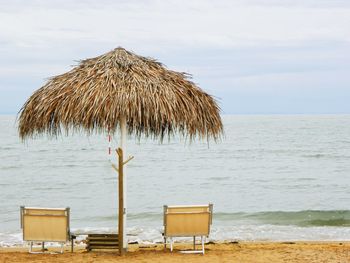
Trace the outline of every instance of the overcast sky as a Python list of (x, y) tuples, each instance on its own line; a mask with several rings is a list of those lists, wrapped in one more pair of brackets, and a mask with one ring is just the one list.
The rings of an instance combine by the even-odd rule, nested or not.
[(76, 64), (78, 60), (102, 54), (116, 47), (121, 46), (140, 55), (154, 57), (171, 69), (188, 72), (193, 75), (193, 80), (203, 89), (217, 97), (224, 114), (349, 113), (350, 113), (350, 0), (249, 0), (213, 1), (209, 0), (163, 1), (148, 0), (133, 1), (91, 0), (93, 1), (51, 0), (0, 1), (0, 113), (17, 113), (25, 101), (34, 91), (42, 86), (49, 77), (63, 73)]

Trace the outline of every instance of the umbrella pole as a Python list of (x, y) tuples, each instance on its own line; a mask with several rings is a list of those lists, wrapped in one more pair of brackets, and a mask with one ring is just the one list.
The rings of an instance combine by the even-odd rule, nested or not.
[[(121, 223), (119, 233), (121, 235), (120, 240), (123, 242), (119, 245), (120, 247), (121, 254), (123, 254), (127, 251), (127, 247), (128, 243), (126, 236), (126, 210), (127, 212), (126, 203), (126, 190), (127, 182), (125, 174), (126, 167), (124, 167), (124, 160), (123, 156), (126, 156), (126, 120), (125, 116), (122, 116), (120, 120), (120, 129), (121, 133), (120, 148), (122, 149), (122, 153), (120, 157), (121, 161), (119, 166), (119, 171), (121, 171), (120, 176), (121, 181), (119, 181), (121, 185), (118, 189), (122, 188), (120, 193), (119, 200), (119, 211), (123, 213), (119, 215), (119, 222)], [(120, 230), (122, 230), (121, 234)]]
[(121, 136), (120, 147), (116, 150), (118, 157), (118, 168), (113, 163), (112, 166), (118, 173), (118, 232), (118, 243), (120, 255), (124, 255), (126, 253), (127, 249), (128, 242), (126, 236), (126, 179), (124, 175), (124, 171), (125, 173), (124, 166), (135, 157), (131, 156), (124, 161), (124, 154), (126, 143), (126, 119), (121, 117), (120, 124)]
[(119, 251), (120, 255), (124, 255), (126, 251), (124, 247), (124, 239), (123, 241), (124, 233), (124, 203), (124, 187), (123, 165), (124, 167), (123, 160), (123, 151), (120, 147), (116, 150), (118, 157), (118, 168), (112, 165), (114, 168), (118, 173), (118, 225), (118, 243)]

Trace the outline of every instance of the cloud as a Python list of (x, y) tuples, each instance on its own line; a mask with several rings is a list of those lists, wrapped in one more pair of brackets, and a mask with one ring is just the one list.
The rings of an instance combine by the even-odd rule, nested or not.
[(237, 0), (232, 2), (245, 6), (250, 5), (248, 6), (254, 5), (268, 7), (274, 6), (291, 7), (296, 7), (313, 8), (311, 9), (320, 8), (350, 8), (350, 4), (348, 0), (282, 0), (284, 1), (278, 0)]
[[(80, 59), (97, 56), (118, 46), (122, 46), (143, 55), (154, 57), (165, 63), (172, 69), (191, 72), (194, 76), (194, 80), (214, 94), (222, 95), (230, 94), (230, 90), (239, 91), (248, 85), (251, 89), (262, 90), (263, 85), (277, 87), (279, 81), (284, 83), (290, 81), (290, 85), (282, 86), (286, 90), (293, 89), (292, 79), (279, 78), (278, 76), (308, 75), (319, 78), (320, 82), (308, 82), (306, 78), (299, 78), (300, 84), (304, 82), (315, 86), (322, 84), (323, 72), (334, 72), (328, 75), (336, 83), (338, 74), (343, 77), (344, 71), (349, 71), (350, 15), (350, 2), (343, 0), (261, 0), (211, 1), (207, 0), (181, 1), (162, 1), (158, 0), (130, 1), (94, 0), (78, 1), (58, 0), (0, 1), (0, 90), (10, 91), (9, 86), (16, 90), (27, 89), (35, 90), (45, 78), (65, 72)], [(229, 108), (229, 95), (223, 106)], [(270, 85), (273, 81), (267, 77), (276, 78), (276, 85)], [(15, 102), (16, 106), (23, 102), (22, 98)]]
[[(95, 42), (113, 44), (120, 43), (127, 46), (138, 47), (141, 41), (145, 49), (153, 50), (158, 47), (173, 49), (177, 47), (233, 47), (250, 45), (255, 46), (265, 43), (274, 42), (305, 41), (316, 39), (350, 40), (350, 33), (346, 25), (350, 24), (349, 10), (339, 6), (343, 2), (337, 1), (339, 5), (331, 9), (319, 8), (305, 8), (302, 1), (283, 1), (284, 5), (277, 3), (281, 1), (248, 1), (248, 5), (241, 1), (221, 1), (217, 3), (212, 1), (120, 1), (39, 1), (18, 2), (7, 4), (13, 8), (5, 8), (1, 17), (0, 31), (3, 39), (9, 39), (18, 47), (47, 47), (57, 42), (66, 45), (70, 45)], [(329, 5), (331, 1), (318, 1), (325, 6)], [(316, 3), (315, 0), (308, 3)]]

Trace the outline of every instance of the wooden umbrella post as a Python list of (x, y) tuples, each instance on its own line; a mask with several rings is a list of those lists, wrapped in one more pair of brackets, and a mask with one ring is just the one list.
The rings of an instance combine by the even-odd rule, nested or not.
[(124, 165), (126, 165), (130, 160), (135, 157), (131, 156), (124, 162), (124, 157), (126, 150), (126, 137), (127, 133), (126, 128), (126, 119), (124, 115), (120, 119), (120, 134), (121, 132), (120, 147), (116, 150), (118, 157), (118, 168), (113, 163), (112, 166), (118, 173), (118, 199), (119, 197), (118, 206), (119, 206), (118, 213), (118, 242), (120, 255), (124, 255), (127, 250), (128, 241), (126, 235), (126, 212), (127, 214), (126, 207), (126, 182), (125, 169)]
[[(127, 219), (127, 181), (126, 170), (123, 165), (122, 177), (123, 177), (122, 185), (123, 195), (123, 214), (122, 212), (123, 218), (123, 226), (122, 224), (123, 232), (122, 230), (123, 237), (122, 235), (123, 240), (121, 248), (122, 248), (123, 252), (123, 253), (127, 251), (128, 242), (126, 233)], [(122, 151), (123, 155), (127, 154), (126, 148), (127, 140), (127, 127), (126, 129), (127, 124), (125, 115), (120, 116), (120, 148)], [(118, 159), (121, 160), (121, 163), (125, 162), (124, 161), (123, 157)]]
[(126, 165), (130, 160), (134, 158), (135, 157), (131, 156), (125, 161), (124, 162), (124, 157), (123, 150), (119, 147), (116, 151), (118, 156), (118, 167), (116, 167), (113, 163), (112, 166), (118, 173), (118, 205), (119, 209), (118, 210), (118, 241), (119, 251), (120, 255), (124, 255), (126, 251), (126, 244), (124, 244), (125, 231), (124, 224), (125, 226), (124, 218), (125, 214), (124, 197), (124, 165)]
[(118, 180), (118, 190), (119, 200), (118, 207), (119, 205), (118, 220), (118, 235), (119, 251), (120, 255), (124, 255), (126, 251), (124, 248), (124, 196), (124, 191), (123, 164), (123, 150), (120, 148), (117, 149), (118, 159), (118, 175), (119, 173)]

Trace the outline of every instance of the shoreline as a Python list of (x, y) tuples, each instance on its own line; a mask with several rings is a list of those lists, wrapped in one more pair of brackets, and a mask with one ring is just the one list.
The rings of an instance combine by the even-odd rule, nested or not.
[[(8, 263), (31, 262), (109, 262), (180, 262), (184, 261), (192, 263), (207, 262), (242, 262), (246, 263), (288, 262), (328, 262), (350, 262), (350, 241), (313, 241), (307, 242), (301, 241), (289, 242), (272, 242), (268, 241), (264, 242), (234, 242), (210, 243), (205, 245), (205, 255), (197, 254), (187, 254), (177, 253), (181, 250), (191, 250), (193, 246), (189, 243), (175, 243), (173, 253), (169, 249), (165, 250), (163, 244), (129, 244), (129, 251), (125, 256), (121, 257), (115, 252), (86, 252), (84, 246), (75, 246), (74, 252), (70, 253), (68, 244), (63, 254), (28, 254), (28, 247), (0, 247), (0, 262)], [(49, 251), (58, 251), (56, 247), (49, 247)]]
[[(229, 226), (217, 224), (211, 228), (210, 236), (206, 240), (206, 242), (220, 243), (239, 242), (315, 242), (321, 241), (330, 242), (350, 242), (350, 227), (346, 226), (323, 226), (303, 227), (291, 225), (235, 225)], [(127, 229), (129, 243), (148, 244), (156, 244), (163, 242), (162, 231), (162, 227), (139, 226), (137, 225)], [(22, 238), (22, 231), (18, 230), (17, 231), (0, 233), (0, 247), (20, 247), (26, 245)], [(97, 228), (88, 227), (84, 228), (72, 228), (71, 233), (79, 234), (74, 244), (78, 245), (85, 239), (84, 235), (90, 233), (116, 233), (114, 228)], [(179, 243), (184, 242), (192, 242), (191, 239), (178, 237), (175, 241)]]

